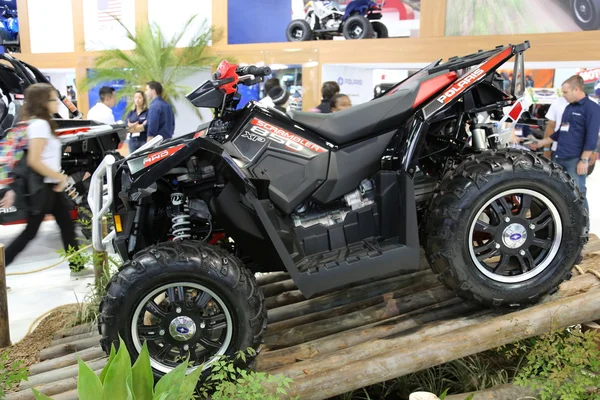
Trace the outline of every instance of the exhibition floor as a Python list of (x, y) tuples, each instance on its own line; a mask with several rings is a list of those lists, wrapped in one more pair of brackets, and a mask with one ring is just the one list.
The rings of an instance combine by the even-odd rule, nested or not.
[[(55, 268), (29, 275), (7, 277), (8, 284), (11, 288), (8, 297), (10, 318), (11, 338), (13, 343), (23, 338), (36, 318), (57, 306), (81, 302), (89, 290), (87, 286), (93, 282), (93, 276), (78, 278), (70, 277), (69, 265), (65, 262)], [(21, 272), (35, 270), (54, 263), (60, 259), (55, 250), (61, 247), (60, 231), (54, 221), (43, 222), (37, 237), (7, 270), (7, 273)], [(600, 199), (600, 173), (595, 173), (588, 179), (588, 195), (591, 217), (591, 231), (596, 234), (600, 233), (600, 202), (594, 200)], [(0, 243), (8, 244), (20, 231), (23, 226), (10, 226), (1, 228), (0, 237)]]

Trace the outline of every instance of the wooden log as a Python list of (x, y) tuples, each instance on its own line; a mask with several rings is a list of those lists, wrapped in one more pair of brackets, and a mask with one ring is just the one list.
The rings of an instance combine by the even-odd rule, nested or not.
[(284, 330), (265, 334), (264, 343), (269, 349), (277, 349), (291, 346), (323, 337), (354, 328), (390, 318), (434, 304), (448, 300), (456, 296), (452, 292), (441, 286), (430, 290), (422, 291), (432, 285), (428, 282), (421, 284), (415, 285), (398, 292), (407, 294), (397, 298), (389, 298), (383, 303), (365, 309), (304, 325)]
[[(48, 396), (52, 396), (74, 390), (77, 388), (77, 377), (71, 377), (66, 379), (46, 384), (36, 387), (36, 391), (37, 390), (44, 394)], [(9, 394), (6, 396), (5, 400), (35, 400), (33, 393), (30, 389), (22, 390), (18, 392)], [(101, 370), (95, 370), (96, 375), (100, 375)]]
[(398, 276), (375, 282), (353, 287), (346, 290), (338, 291), (298, 303), (270, 310), (268, 310), (268, 319), (269, 323), (273, 323), (315, 312), (321, 311), (350, 303), (392, 291), (401, 286), (406, 287), (433, 276), (429, 271), (422, 271), (411, 274)]
[(321, 355), (325, 355), (369, 341), (397, 334), (421, 326), (430, 322), (467, 315), (477, 309), (475, 305), (465, 303), (458, 299), (453, 299), (448, 301), (430, 306), (396, 317), (327, 337), (304, 343), (299, 345), (284, 349), (260, 353), (256, 360), (256, 370), (263, 371), (278, 368), (298, 361), (307, 360)]
[[(391, 351), (402, 343), (403, 346), (417, 345), (423, 341), (438, 335), (491, 320), (494, 315), (484, 311), (469, 316), (465, 318), (459, 318), (448, 321), (436, 321), (423, 325), (414, 327), (391, 336), (399, 340), (388, 341), (389, 336), (380, 338), (379, 342), (380, 346), (376, 349), (380, 353)], [(314, 375), (323, 372), (342, 366), (348, 363), (368, 358), (374, 353), (369, 340), (356, 346), (340, 350), (334, 353), (323, 355), (318, 355), (309, 360), (298, 362), (292, 365), (284, 366), (279, 370), (269, 371), (275, 375), (283, 372), (287, 377), (294, 379), (298, 377), (303, 377), (307, 372)]]
[(98, 331), (90, 331), (92, 332), (88, 332), (76, 335), (65, 337), (60, 339), (56, 339), (52, 340), (49, 347), (57, 346), (58, 345), (65, 344), (91, 337), (98, 335)]
[(29, 375), (32, 376), (53, 370), (77, 364), (77, 358), (79, 357), (84, 361), (88, 361), (107, 356), (106, 355), (99, 345), (91, 348), (83, 350), (79, 352), (70, 354), (60, 357), (40, 362), (41, 363), (33, 364), (29, 369)]
[(388, 281), (375, 283), (363, 286), (354, 290), (347, 295), (348, 302), (339, 306), (325, 309), (321, 311), (308, 312), (303, 315), (273, 323), (269, 323), (268, 332), (272, 333), (279, 330), (301, 325), (345, 314), (375, 305), (381, 303), (384, 299), (394, 298), (407, 295), (421, 290), (430, 289), (440, 286), (438, 279), (432, 274), (427, 273), (426, 275), (419, 275), (413, 279), (412, 278)]
[(521, 399), (523, 400), (528, 399), (537, 400), (537, 392), (527, 387), (522, 387), (511, 384), (505, 384), (503, 385), (499, 385), (492, 388), (480, 391), (461, 394), (450, 395), (446, 397), (446, 400), (466, 400), (470, 395), (474, 395), (473, 400), (488, 400)]
[[(78, 373), (78, 364), (73, 365), (49, 371), (29, 377), (29, 379), (20, 383), (20, 390), (25, 390), (34, 387), (66, 379), (72, 377), (77, 377)], [(101, 370), (107, 364), (108, 360), (106, 357), (102, 359), (88, 362), (88, 366), (93, 370)]]
[(261, 274), (255, 277), (259, 286), (263, 286), (269, 284), (281, 281), (290, 279), (290, 275), (286, 272), (273, 272), (269, 273)]
[(56, 395), (53, 396), (53, 400), (79, 400), (78, 391), (76, 390), (72, 390), (67, 392)]
[(377, 383), (395, 378), (520, 340), (545, 333), (552, 330), (594, 320), (600, 318), (600, 290), (595, 290), (590, 292), (540, 305), (494, 318), (492, 320), (451, 331), (409, 346), (402, 346), (402, 338), (389, 338), (384, 341), (399, 342), (399, 346), (394, 348), (387, 345), (385, 354), (378, 351), (384, 340), (377, 340), (370, 343), (372, 351), (370, 357), (349, 363), (337, 368), (316, 374), (306, 371), (304, 376), (294, 381), (288, 393), (290, 397), (299, 396), (304, 400), (323, 399), (338, 395)]
[(264, 296), (267, 297), (273, 296), (284, 292), (297, 289), (295, 284), (292, 279), (288, 279), (283, 281), (267, 284), (261, 287)]
[(291, 291), (285, 292), (265, 299), (265, 305), (268, 310), (300, 302), (306, 300), (303, 294), (298, 290), (293, 290)]
[(91, 332), (93, 331), (98, 332), (96, 324), (89, 323), (80, 325), (70, 328), (64, 329), (58, 332), (54, 335), (53, 339), (60, 339), (66, 337)]
[(0, 243), (0, 349), (11, 345), (9, 322), (8, 302), (7, 297), (6, 274), (6, 267), (5, 260), (4, 245)]
[(44, 349), (40, 352), (40, 361), (42, 361), (59, 357), (72, 353), (90, 348), (98, 345), (102, 335), (96, 335), (89, 338), (83, 339), (73, 342), (56, 346), (51, 347)]

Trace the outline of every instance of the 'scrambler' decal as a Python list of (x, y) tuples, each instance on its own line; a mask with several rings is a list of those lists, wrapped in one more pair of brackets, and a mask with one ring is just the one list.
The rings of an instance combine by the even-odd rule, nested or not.
[(253, 133), (262, 136), (272, 141), (283, 145), (287, 148), (294, 151), (301, 152), (305, 149), (318, 153), (326, 152), (326, 149), (306, 139), (257, 118), (253, 118), (251, 122), (252, 128), (249, 130)]
[(145, 168), (154, 164), (172, 155), (178, 151), (186, 145), (181, 143), (180, 145), (175, 146), (153, 153), (149, 154), (143, 161), (143, 167)]

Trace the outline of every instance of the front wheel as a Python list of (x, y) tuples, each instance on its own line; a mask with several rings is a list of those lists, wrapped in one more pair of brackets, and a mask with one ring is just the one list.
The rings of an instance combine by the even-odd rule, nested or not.
[(572, 266), (577, 263), (586, 240), (588, 215), (584, 207), (583, 196), (572, 179), (557, 165), (532, 153), (509, 151), (483, 153), (464, 162), (440, 184), (439, 192), (432, 202), (426, 229), (427, 234), (426, 253), (430, 264), (446, 286), (462, 297), (493, 306), (518, 305), (535, 302), (543, 295), (554, 291), (562, 281), (570, 278)]
[(308, 22), (305, 20), (298, 19), (298, 20), (291, 21), (287, 28), (286, 33), (287, 40), (291, 42), (298, 41), (310, 41), (312, 38), (312, 30)]
[(364, 39), (368, 39), (373, 38), (374, 34), (374, 30), (372, 25), (370, 21), (365, 17), (361, 15), (357, 14), (350, 17), (344, 22), (343, 29), (343, 34), (345, 39), (349, 40)]
[(199, 242), (188, 241), (184, 242), (167, 242), (149, 248), (139, 253), (112, 278), (107, 288), (107, 294), (100, 306), (99, 330), (102, 335), (102, 347), (108, 354), (111, 344), (118, 345), (120, 335), (134, 361), (139, 354), (146, 340), (154, 374), (158, 378), (168, 373), (188, 357), (192, 364), (187, 373), (202, 364), (207, 368), (212, 358), (220, 355), (233, 356), (236, 352), (251, 347), (257, 350), (266, 328), (266, 310), (263, 296), (253, 275), (234, 257), (217, 248)]
[(600, 0), (571, 0), (571, 10), (576, 23), (582, 30), (595, 30), (600, 29)]

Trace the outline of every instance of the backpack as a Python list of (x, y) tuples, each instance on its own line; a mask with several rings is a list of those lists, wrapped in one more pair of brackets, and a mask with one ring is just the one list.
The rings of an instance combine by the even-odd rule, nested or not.
[(25, 154), (27, 145), (27, 133), (28, 123), (19, 123), (5, 132), (5, 136), (0, 139), (0, 185), (8, 185), (13, 182), (14, 178), (12, 173), (15, 167)]

